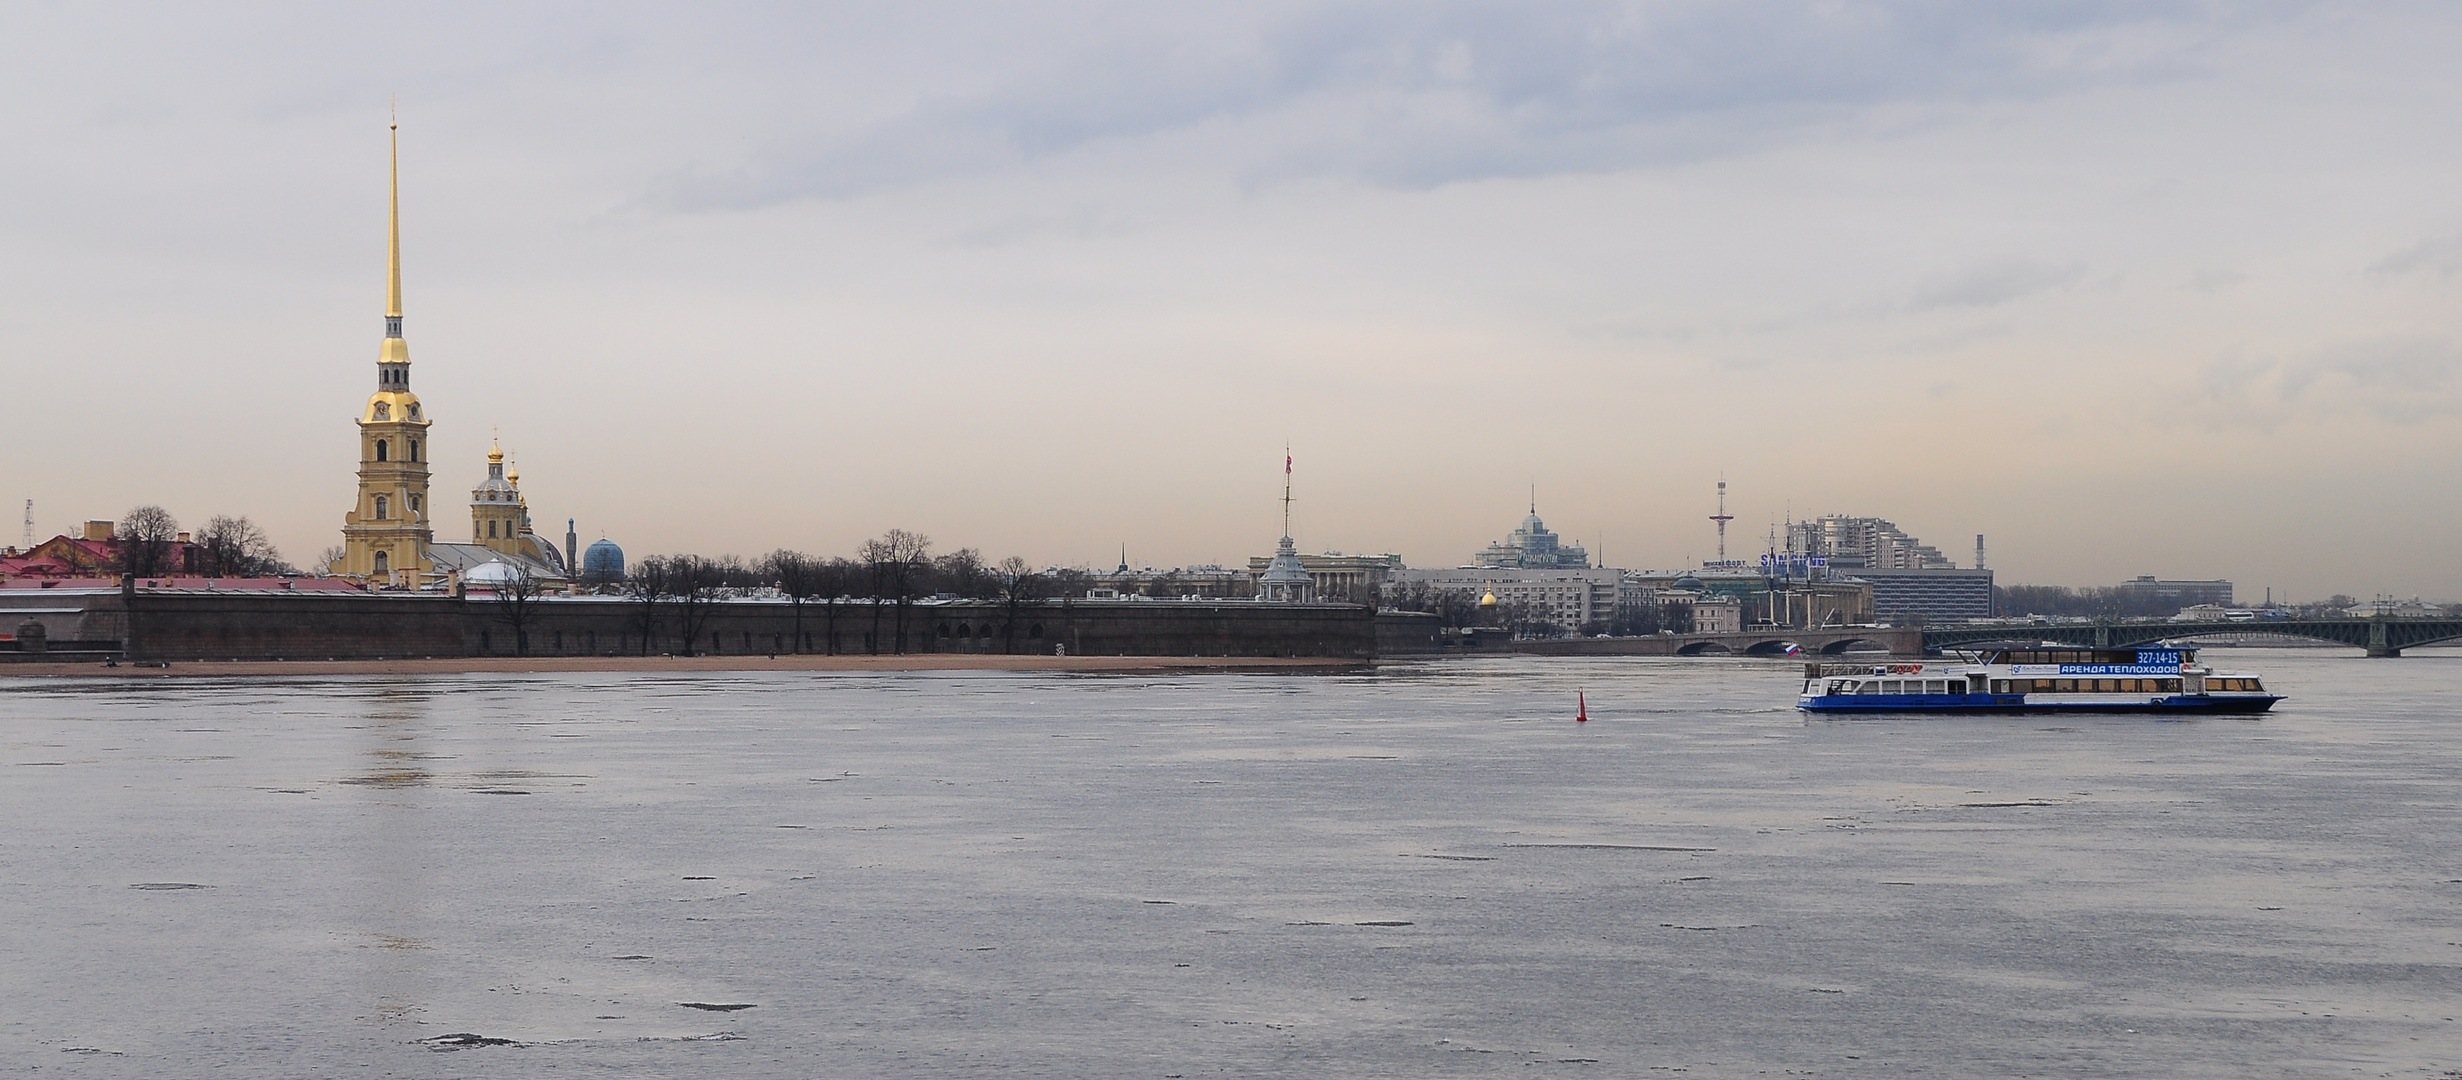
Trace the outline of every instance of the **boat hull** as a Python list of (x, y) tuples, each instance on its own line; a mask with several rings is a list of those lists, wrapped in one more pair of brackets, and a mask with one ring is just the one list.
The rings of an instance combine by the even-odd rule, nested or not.
[(2064, 700), (2030, 700), (2024, 695), (1969, 694), (1965, 695), (1854, 695), (1831, 695), (1799, 699), (1798, 709), (1810, 713), (1927, 713), (2006, 714), (2092, 713), (2107, 714), (2250, 714), (2267, 712), (2281, 697), (2277, 695), (2180, 695), (2120, 701)]

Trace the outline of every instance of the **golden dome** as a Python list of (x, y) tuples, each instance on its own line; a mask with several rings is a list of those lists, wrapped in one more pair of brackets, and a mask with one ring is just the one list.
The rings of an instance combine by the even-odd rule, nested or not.
[(1485, 593), (1479, 602), (1479, 606), (1485, 608), (1492, 608), (1498, 606), (1498, 600), (1490, 587)]
[(416, 395), (406, 390), (381, 390), (372, 394), (363, 410), (361, 423), (410, 422), (425, 426), (428, 422), (424, 416)]

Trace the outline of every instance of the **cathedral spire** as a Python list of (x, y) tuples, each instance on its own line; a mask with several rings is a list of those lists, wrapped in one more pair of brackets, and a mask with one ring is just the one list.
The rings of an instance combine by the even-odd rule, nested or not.
[(410, 360), (402, 326), (399, 214), (398, 147), (398, 119), (388, 124), (391, 149), (389, 178), (388, 246), (386, 328), (379, 359), (379, 390), (407, 391), (409, 383), (408, 365)]
[(401, 338), (400, 320), (402, 316), (399, 221), (398, 149), (398, 119), (388, 124), (391, 135), (391, 166), (389, 172), (389, 224), (387, 302), (387, 337)]

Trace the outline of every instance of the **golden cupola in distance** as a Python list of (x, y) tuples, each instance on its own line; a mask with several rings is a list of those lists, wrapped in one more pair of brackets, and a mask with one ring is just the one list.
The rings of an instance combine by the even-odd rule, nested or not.
[(418, 589), (432, 572), (427, 549), (434, 542), (428, 500), (427, 428), (431, 425), (410, 385), (410, 357), (403, 331), (400, 258), (398, 160), (398, 126), (394, 124), (390, 194), (385, 332), (377, 362), (376, 385), (358, 420), (361, 447), (357, 504), (345, 515), (343, 557), (330, 568), (337, 574), (359, 578), (380, 586)]

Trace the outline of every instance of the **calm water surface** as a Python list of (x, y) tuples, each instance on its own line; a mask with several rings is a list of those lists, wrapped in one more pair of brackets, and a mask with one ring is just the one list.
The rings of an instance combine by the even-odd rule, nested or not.
[[(0, 681), (1, 1063), (47, 1076), (1515, 1076), (2462, 1076), (2462, 656), (2433, 652), (2382, 662), (2317, 651), (2214, 651), (2294, 696), (2273, 715), (2238, 719), (1800, 718), (1794, 666), (1742, 661), (1479, 661), (1336, 676), (1077, 677), (1024, 674), (468, 676), (389, 679)], [(1594, 721), (1570, 723), (1575, 689), (1587, 689)]]

